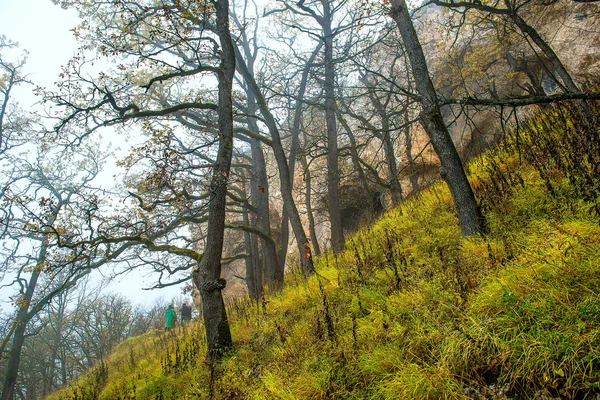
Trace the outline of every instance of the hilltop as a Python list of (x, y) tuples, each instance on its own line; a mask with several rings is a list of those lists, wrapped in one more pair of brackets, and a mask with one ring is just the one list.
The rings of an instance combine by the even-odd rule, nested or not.
[(594, 398), (600, 391), (600, 145), (598, 129), (580, 121), (576, 106), (551, 107), (505, 135), (502, 143), (468, 164), (468, 172), (487, 219), (487, 235), (462, 239), (447, 187), (440, 181), (347, 238), (344, 251), (336, 256), (328, 252), (315, 260), (317, 272), (305, 282), (299, 270), (290, 271), (284, 290), (260, 305), (243, 298), (227, 305), (235, 348), (218, 366), (204, 365), (205, 342), (200, 321), (168, 333), (156, 330), (121, 343), (107, 360), (48, 399), (168, 399), (193, 398), (240, 399), (464, 399)]

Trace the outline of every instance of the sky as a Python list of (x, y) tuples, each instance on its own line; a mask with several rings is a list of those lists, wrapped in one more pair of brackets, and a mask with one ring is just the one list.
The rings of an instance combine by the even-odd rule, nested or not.
[[(0, 34), (19, 44), (21, 48), (29, 52), (25, 69), (29, 79), (36, 85), (52, 89), (63, 65), (76, 53), (77, 43), (70, 30), (78, 24), (79, 20), (74, 10), (64, 10), (53, 4), (51, 0), (0, 0)], [(159, 290), (143, 291), (142, 287), (152, 286), (153, 278), (144, 276), (140, 273), (132, 273), (124, 277), (118, 279), (107, 286), (107, 291), (120, 293), (130, 298), (132, 302), (150, 305), (156, 299), (161, 297), (167, 300), (180, 296), (181, 291), (180, 287), (172, 287)], [(33, 108), (38, 100), (32, 93), (33, 86), (26, 86), (15, 92), (15, 97), (23, 109)]]

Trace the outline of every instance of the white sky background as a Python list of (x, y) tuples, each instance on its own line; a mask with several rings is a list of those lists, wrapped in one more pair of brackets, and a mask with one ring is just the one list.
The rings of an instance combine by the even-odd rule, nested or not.
[[(49, 0), (0, 0), (0, 35), (4, 35), (11, 40), (19, 43), (21, 49), (29, 52), (25, 69), (28, 77), (35, 85), (53, 89), (61, 68), (77, 50), (77, 44), (70, 30), (77, 25), (79, 20), (74, 10), (64, 10), (54, 4)], [(156, 298), (163, 297), (167, 300), (181, 295), (181, 288), (177, 286), (151, 291), (143, 291), (142, 287), (151, 286), (153, 282), (152, 277), (144, 277), (139, 273), (132, 273), (126, 276), (110, 283), (105, 290), (123, 294), (136, 303), (143, 303), (150, 305)], [(33, 86), (27, 85), (14, 92), (14, 96), (24, 110), (31, 109), (38, 100), (32, 93)], [(0, 293), (0, 302), (4, 301), (5, 293)], [(112, 177), (113, 171), (106, 176)], [(122, 143), (114, 145), (124, 147)]]

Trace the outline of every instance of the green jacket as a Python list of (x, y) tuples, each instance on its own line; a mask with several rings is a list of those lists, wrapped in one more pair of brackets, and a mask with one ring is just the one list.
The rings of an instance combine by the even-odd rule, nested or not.
[(173, 328), (175, 324), (176, 318), (175, 310), (171, 307), (169, 307), (165, 312), (165, 327), (168, 328)]

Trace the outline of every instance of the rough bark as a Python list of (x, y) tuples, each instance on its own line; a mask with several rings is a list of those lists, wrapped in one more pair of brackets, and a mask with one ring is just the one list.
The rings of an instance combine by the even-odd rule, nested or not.
[(225, 224), (225, 211), (227, 187), (233, 151), (233, 119), (232, 90), (236, 59), (229, 27), (229, 4), (227, 0), (219, 0), (214, 3), (216, 8), (216, 30), (221, 46), (221, 63), (218, 81), (219, 105), (218, 109), (219, 119), (218, 123), (220, 140), (218, 151), (210, 183), (210, 198), (208, 208), (209, 213), (207, 231), (207, 240), (203, 256), (194, 275), (194, 281), (200, 292), (207, 340), (207, 362), (211, 363), (220, 359), (232, 345), (232, 340), (221, 290), (225, 287), (225, 280), (221, 278), (221, 262)]
[(421, 120), (424, 128), (441, 162), (441, 176), (447, 182), (453, 198), (461, 230), (464, 236), (478, 234), (483, 232), (483, 221), (472, 190), (461, 161), (447, 128), (443, 120), (436, 92), (430, 77), (424, 54), (404, 0), (391, 0), (391, 6), (390, 15), (396, 22), (408, 55), (417, 90), (421, 98), (422, 109)]

